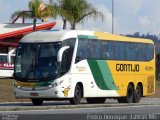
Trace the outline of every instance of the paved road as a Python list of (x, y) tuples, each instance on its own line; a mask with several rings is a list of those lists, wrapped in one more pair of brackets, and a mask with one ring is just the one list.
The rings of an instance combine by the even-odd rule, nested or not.
[[(25, 107), (29, 108), (33, 108), (35, 107), (36, 109), (36, 106), (33, 106), (31, 102), (26, 102), (20, 103), (21, 102), (17, 103), (0, 103), (0, 110), (1, 112), (1, 108), (27, 108)], [(37, 106), (40, 107), (45, 107), (49, 106), (50, 107), (54, 107), (54, 105), (57, 109), (57, 107), (61, 108), (61, 106), (64, 107), (64, 106), (68, 107), (68, 106), (70, 107), (74, 105), (70, 105), (68, 101), (50, 101), (48, 102), (49, 101), (45, 102), (44, 103), (42, 106)], [(160, 98), (142, 98), (140, 102), (141, 103), (136, 104), (139, 105), (160, 105)], [(111, 99), (107, 99), (105, 103), (106, 104), (101, 104), (102, 106), (105, 105), (111, 106), (114, 105), (123, 105), (121, 104), (120, 104), (116, 101), (118, 100)], [(80, 105), (78, 106), (87, 106), (90, 104), (86, 104), (88, 103), (84, 100), (82, 100)]]
[(0, 112), (2, 120), (10, 120), (6, 118), (17, 118), (14, 120), (103, 120), (101, 119), (108, 120), (112, 119), (121, 120), (128, 120), (130, 119), (135, 120), (139, 119), (137, 120), (147, 119), (160, 120), (160, 105), (148, 105), (150, 106), (141, 105), (139, 106), (133, 106), (117, 107), (113, 107), (89, 108), (85, 108), (67, 109), (60, 109), (56, 110), (56, 109), (47, 110), (35, 111), (36, 110), (28, 111), (16, 111)]
[[(126, 120), (130, 119), (134, 120), (141, 119), (145, 120), (146, 119), (151, 119), (155, 120), (158, 119), (160, 120), (160, 99), (158, 98), (143, 98), (140, 103), (141, 104), (129, 104), (131, 105), (123, 104), (118, 104), (116, 100), (107, 100), (105, 104), (101, 104), (101, 106), (92, 105), (91, 108), (86, 108), (89, 106), (84, 99), (80, 105), (73, 106), (68, 104), (70, 103), (66, 101), (62, 102), (45, 102), (43, 106), (34, 106), (33, 107), (31, 103), (2, 103), (0, 104), (0, 108), (14, 108), (15, 110), (19, 108), (35, 108), (42, 109), (45, 107), (52, 107), (48, 110), (43, 110), (15, 111), (0, 111), (0, 119), (5, 120), (101, 120), (103, 119), (108, 120), (112, 119), (121, 120), (121, 119)], [(110, 105), (106, 107), (105, 105)], [(64, 107), (66, 109), (61, 109)]]

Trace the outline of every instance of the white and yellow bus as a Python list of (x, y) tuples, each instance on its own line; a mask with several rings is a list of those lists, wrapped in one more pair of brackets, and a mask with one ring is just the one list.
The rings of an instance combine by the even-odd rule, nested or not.
[(123, 36), (117, 35), (113, 35), (105, 32), (85, 31), (72, 30), (70, 31), (47, 31), (35, 32), (25, 36), (21, 40), (17, 49), (15, 63), (15, 69), (14, 74), (15, 80), (14, 85), (16, 98), (27, 98), (31, 99), (34, 105), (41, 105), (44, 100), (57, 99), (68, 99), (71, 104), (79, 104), (81, 99), (85, 97), (88, 103), (104, 103), (107, 98), (116, 98), (119, 103), (138, 103), (142, 96), (147, 96), (155, 93), (155, 53), (153, 41), (148, 39), (131, 38)]

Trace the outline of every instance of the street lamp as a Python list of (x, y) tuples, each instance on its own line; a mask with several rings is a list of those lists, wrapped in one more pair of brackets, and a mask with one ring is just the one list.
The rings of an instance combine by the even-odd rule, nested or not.
[(112, 0), (112, 35), (114, 32), (114, 0)]

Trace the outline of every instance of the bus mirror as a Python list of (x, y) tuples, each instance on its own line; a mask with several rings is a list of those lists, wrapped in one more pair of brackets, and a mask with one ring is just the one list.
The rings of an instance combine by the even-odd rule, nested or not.
[(13, 53), (14, 53), (16, 49), (12, 49), (12, 50), (8, 52), (7, 59), (7, 60), (10, 65), (12, 61), (11, 62), (11, 57)]
[(61, 62), (62, 61), (62, 57), (65, 50), (69, 49), (69, 46), (65, 46), (63, 47), (58, 51), (57, 58), (57, 62)]

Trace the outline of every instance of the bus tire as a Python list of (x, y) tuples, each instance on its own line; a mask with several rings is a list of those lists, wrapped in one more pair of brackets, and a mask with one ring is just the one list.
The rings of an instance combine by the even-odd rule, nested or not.
[(127, 89), (127, 93), (126, 97), (123, 97), (117, 98), (118, 103), (132, 103), (134, 98), (134, 89), (132, 85), (130, 84), (129, 84)]
[(139, 103), (140, 100), (142, 95), (142, 89), (140, 85), (138, 84), (134, 93), (133, 103)]
[(80, 86), (77, 84), (75, 88), (74, 95), (74, 97), (70, 99), (69, 98), (70, 104), (75, 105), (79, 104), (81, 100), (82, 95), (82, 91)]
[(36, 106), (39, 106), (43, 104), (43, 99), (32, 99), (32, 104)]
[(96, 104), (105, 103), (106, 98), (105, 97), (101, 97), (99, 98), (86, 98), (88, 104)]

